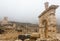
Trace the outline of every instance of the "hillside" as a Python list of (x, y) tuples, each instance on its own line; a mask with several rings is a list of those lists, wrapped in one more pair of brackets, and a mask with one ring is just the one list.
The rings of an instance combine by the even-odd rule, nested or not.
[[(38, 24), (36, 24), (26, 23), (16, 22), (12, 22), (11, 20), (11, 23), (16, 23), (18, 27), (19, 25), (21, 27), (22, 25), (25, 30), (27, 25), (28, 27), (27, 26), (28, 30), (30, 27), (30, 31), (31, 30), (35, 30), (35, 27), (38, 32), (39, 28)], [(60, 34), (60, 25), (57, 25), (57, 30)], [(32, 29), (32, 28), (33, 28), (34, 29)]]
[(38, 32), (40, 30), (38, 30), (39, 28), (38, 24), (36, 24), (26, 23), (16, 22), (10, 21), (11, 23), (15, 23), (17, 25), (17, 29), (24, 30), (26, 30), (27, 33), (27, 31), (30, 32)]

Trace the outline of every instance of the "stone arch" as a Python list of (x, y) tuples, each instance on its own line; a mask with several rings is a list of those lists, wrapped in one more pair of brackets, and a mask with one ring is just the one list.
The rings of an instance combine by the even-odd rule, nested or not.
[[(56, 31), (57, 33), (56, 26), (56, 19), (55, 14), (56, 10), (58, 7), (58, 5), (52, 5), (48, 7), (47, 5), (48, 8), (43, 11), (39, 16), (39, 28), (40, 26), (39, 32), (41, 40), (46, 39), (56, 39)], [(46, 4), (45, 5), (46, 7)]]

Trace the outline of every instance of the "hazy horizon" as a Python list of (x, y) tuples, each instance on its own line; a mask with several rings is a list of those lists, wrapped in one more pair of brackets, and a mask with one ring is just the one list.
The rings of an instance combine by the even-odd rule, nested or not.
[[(44, 8), (44, 4), (45, 2), (49, 2), (49, 6), (55, 4), (55, 5), (59, 5), (60, 6), (60, 1), (60, 0), (56, 1), (58, 0), (0, 0), (0, 20), (4, 19), (2, 18), (6, 16), (10, 19), (9, 20), (13, 21), (24, 22), (31, 23), (35, 23), (35, 24), (39, 22), (38, 20), (38, 16), (42, 13), (40, 12), (44, 12), (42, 11), (46, 8)], [(59, 8), (56, 10), (56, 14), (57, 22), (60, 26), (60, 13), (59, 15), (60, 11), (59, 13), (60, 7)]]

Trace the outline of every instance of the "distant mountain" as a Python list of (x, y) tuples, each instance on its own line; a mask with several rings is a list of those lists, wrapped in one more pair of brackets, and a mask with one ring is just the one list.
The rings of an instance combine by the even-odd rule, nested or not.
[(38, 27), (38, 24), (27, 23), (17, 22), (11, 21), (9, 22), (14, 23), (18, 25), (22, 25), (26, 26), (27, 24), (27, 26)]
[(38, 24), (26, 23), (18, 22), (10, 21), (10, 23), (15, 23), (17, 26), (17, 28), (24, 30), (24, 29), (29, 31), (34, 32), (39, 31), (39, 27)]

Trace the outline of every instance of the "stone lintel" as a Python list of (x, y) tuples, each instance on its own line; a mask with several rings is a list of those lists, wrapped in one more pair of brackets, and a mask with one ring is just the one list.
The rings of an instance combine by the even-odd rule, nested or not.
[(47, 12), (52, 9), (57, 9), (58, 7), (58, 5), (51, 5), (48, 9), (43, 11), (44, 12), (40, 13), (42, 14), (37, 17), (39, 18)]

